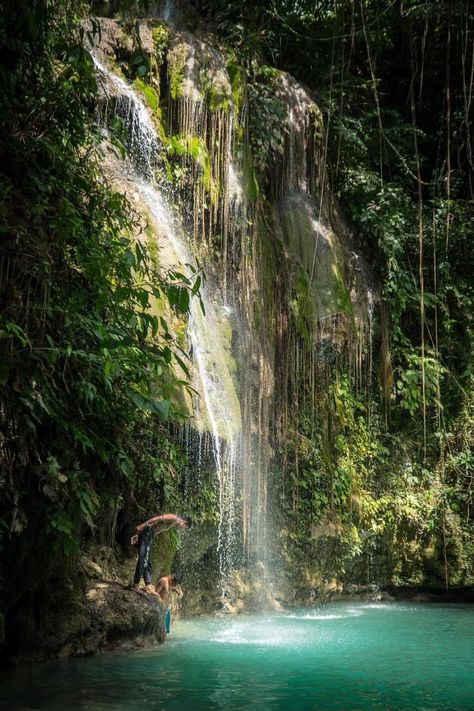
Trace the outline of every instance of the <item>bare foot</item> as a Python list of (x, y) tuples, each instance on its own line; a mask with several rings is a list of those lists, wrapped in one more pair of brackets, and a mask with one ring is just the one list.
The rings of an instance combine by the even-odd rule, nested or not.
[(138, 584), (132, 584), (134, 585), (130, 586), (130, 589), (137, 593), (141, 595), (146, 595), (145, 591), (141, 588), (140, 588)]

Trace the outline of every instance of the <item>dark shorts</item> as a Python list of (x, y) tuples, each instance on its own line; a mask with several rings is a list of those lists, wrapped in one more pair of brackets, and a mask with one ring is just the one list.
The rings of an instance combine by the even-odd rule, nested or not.
[(139, 534), (139, 554), (135, 571), (134, 580), (134, 584), (138, 584), (143, 576), (146, 585), (153, 583), (152, 582), (151, 553), (153, 539), (151, 527), (148, 527)]

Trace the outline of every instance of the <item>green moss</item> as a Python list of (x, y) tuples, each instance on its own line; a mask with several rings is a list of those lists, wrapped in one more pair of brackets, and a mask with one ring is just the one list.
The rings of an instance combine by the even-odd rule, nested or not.
[(242, 177), (243, 187), (247, 198), (250, 202), (254, 202), (257, 198), (259, 193), (259, 187), (256, 175), (252, 152), (248, 143), (243, 143), (242, 148)]
[(220, 110), (228, 111), (230, 109), (231, 95), (226, 91), (224, 87), (217, 87), (214, 82), (213, 76), (209, 72), (207, 68), (203, 67), (200, 72), (200, 91), (206, 102), (208, 109), (213, 112)]
[(171, 96), (175, 101), (183, 96), (183, 91), (184, 71), (177, 70), (179, 71), (172, 72), (169, 77), (170, 81), (170, 92)]
[(142, 95), (150, 109), (151, 109), (154, 121), (158, 134), (163, 141), (165, 139), (166, 133), (163, 122), (162, 108), (161, 110), (159, 95), (155, 88), (146, 83), (142, 79), (136, 78), (133, 83), (134, 88)]
[(291, 295), (289, 301), (290, 310), (293, 316), (295, 327), (300, 336), (306, 340), (310, 340), (314, 329), (315, 320), (314, 305), (309, 277), (304, 269), (299, 268), (296, 274)]
[(227, 67), (232, 89), (232, 98), (234, 107), (235, 115), (238, 116), (243, 102), (244, 94), (244, 70), (232, 59), (228, 62)]
[(216, 190), (212, 176), (210, 156), (207, 147), (201, 138), (197, 136), (185, 136), (177, 134), (170, 137), (168, 143), (168, 150), (171, 156), (189, 156), (198, 164), (201, 169), (201, 179), (205, 188), (212, 197)]
[(133, 83), (134, 88), (138, 90), (144, 97), (150, 109), (155, 113), (160, 113), (159, 97), (157, 91), (151, 86), (147, 84), (141, 79), (136, 78)]
[(319, 108), (316, 104), (311, 104), (309, 111), (312, 118), (315, 129), (315, 135), (321, 140), (323, 133), (323, 124), (324, 126), (323, 118), (321, 112)]
[(217, 91), (212, 87), (206, 94), (206, 99), (209, 110), (214, 112), (220, 110), (228, 111), (230, 107), (230, 100), (228, 95), (223, 92)]
[(187, 49), (185, 45), (178, 45), (171, 50), (168, 54), (168, 68), (169, 90), (172, 99), (176, 100), (183, 97), (184, 92), (183, 89), (185, 74), (185, 69), (187, 53)]
[(353, 316), (353, 308), (351, 299), (338, 263), (336, 260), (332, 267), (333, 273), (335, 277), (335, 291), (337, 302), (342, 312)]
[(278, 79), (281, 74), (280, 70), (274, 67), (268, 65), (264, 65), (259, 68), (257, 74), (259, 78), (263, 78), (269, 82)]
[(173, 560), (178, 549), (178, 538), (175, 531), (171, 530), (162, 532), (159, 536), (156, 536), (156, 541), (152, 551), (152, 563), (153, 569), (156, 573), (156, 580), (157, 580), (164, 575), (168, 575), (173, 572), (171, 568)]
[(155, 55), (158, 65), (161, 66), (164, 60), (165, 56), (169, 43), (169, 33), (168, 29), (165, 24), (160, 22), (152, 27), (152, 35), (154, 43)]
[[(231, 102), (231, 96), (222, 88), (217, 88), (211, 79), (206, 82), (204, 79), (203, 87), (203, 91), (206, 101), (209, 110), (213, 112), (220, 110), (229, 111)], [(207, 72), (203, 77), (208, 78)]]
[(339, 313), (353, 315), (352, 305), (341, 267), (344, 259), (340, 245), (335, 234), (321, 224), (316, 223), (314, 217), (314, 202), (302, 196), (297, 196), (282, 207), (281, 220), (284, 242), (295, 265), (301, 266), (309, 277), (311, 275), (310, 293), (308, 297), (314, 304), (314, 321)]

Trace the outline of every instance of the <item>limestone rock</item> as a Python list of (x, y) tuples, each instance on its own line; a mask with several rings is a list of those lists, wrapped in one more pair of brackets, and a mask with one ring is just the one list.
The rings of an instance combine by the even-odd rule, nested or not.
[(26, 658), (37, 661), (49, 658), (67, 658), (73, 656), (85, 656), (118, 649), (134, 649), (152, 646), (165, 641), (164, 620), (164, 606), (152, 596), (141, 595), (114, 582), (101, 582), (92, 584), (87, 590), (84, 599), (76, 604), (49, 610), (43, 623), (41, 647), (33, 645), (30, 650), (22, 655), (22, 661)]

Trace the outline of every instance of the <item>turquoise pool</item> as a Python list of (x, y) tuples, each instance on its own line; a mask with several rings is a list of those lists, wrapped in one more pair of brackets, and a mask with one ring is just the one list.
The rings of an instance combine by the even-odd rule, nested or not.
[(66, 709), (114, 710), (173, 709), (196, 711), (203, 709), (283, 709), (287, 711), (338, 709), (417, 709), (421, 711), (474, 709), (474, 606), (463, 605), (394, 603), (338, 603), (320, 607), (268, 615), (202, 618), (177, 622), (165, 645), (153, 651), (116, 654), (67, 662), (54, 662), (23, 670), (14, 677), (2, 677), (0, 700), (4, 708), (61, 710)]

